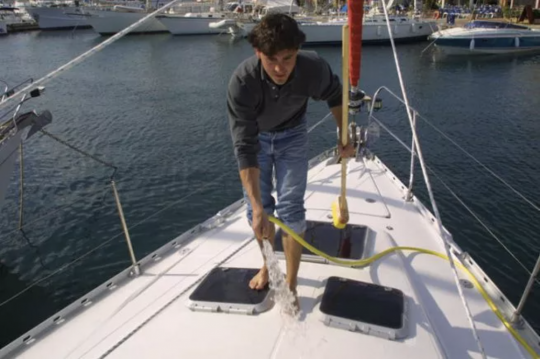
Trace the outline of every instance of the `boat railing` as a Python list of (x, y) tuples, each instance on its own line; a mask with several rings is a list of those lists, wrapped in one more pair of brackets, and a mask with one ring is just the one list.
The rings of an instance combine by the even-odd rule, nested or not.
[(383, 91), (387, 93), (404, 105), (407, 106), (407, 103), (399, 96), (394, 93), (387, 86), (383, 86), (378, 89), (375, 92), (372, 99), (372, 103), (369, 109), (368, 119), (368, 123), (373, 121), (387, 132), (411, 153), (409, 180), (408, 189), (406, 198), (410, 201), (413, 198), (412, 193), (414, 178), (415, 158), (417, 158), (421, 168), (432, 209), (437, 222), (440, 236), (444, 239), (448, 239), (443, 230), (443, 225), (433, 191), (428, 173), (427, 174), (428, 169), (424, 161), (421, 148), (416, 130), (416, 119), (418, 114), (417, 110), (410, 106), (408, 108), (411, 113), (412, 120), (411, 127), (412, 136), (411, 145), (409, 146), (404, 142), (395, 134), (381, 121), (374, 115), (374, 111), (376, 108), (375, 103), (379, 101), (379, 96)]
[[(517, 328), (522, 328), (524, 323), (521, 314), (535, 282), (540, 285), (538, 275), (540, 271), (540, 254), (533, 269), (529, 271), (489, 228), (486, 224), (481, 221), (474, 213), (436, 173), (433, 169), (425, 163), (417, 133), (417, 120), (421, 119), (426, 122), (457, 148), (480, 165), (492, 176), (530, 205), (535, 211), (540, 211), (540, 207), (535, 204), (524, 195), (481, 162), (423, 116), (413, 107), (407, 104), (405, 100), (396, 94), (386, 86), (381, 86), (375, 92), (368, 107), (368, 128), (372, 126), (372, 122), (376, 123), (410, 153), (410, 169), (409, 169), (407, 190), (405, 198), (406, 201), (412, 201), (414, 197), (413, 193), (415, 165), (415, 158), (420, 165), (434, 216), (437, 222), (441, 238), (447, 239), (447, 232), (443, 230), (443, 224), (440, 216), (428, 173), (428, 171), (436, 176), (458, 201), (463, 206), (470, 212), (473, 216), (503, 247), (529, 274), (529, 278), (518, 305), (508, 320), (513, 325)], [(410, 128), (412, 135), (410, 146), (405, 142), (378, 118), (373, 113), (380, 107), (375, 104), (381, 101), (380, 97), (381, 93), (387, 93), (402, 104), (407, 107), (411, 117)]]

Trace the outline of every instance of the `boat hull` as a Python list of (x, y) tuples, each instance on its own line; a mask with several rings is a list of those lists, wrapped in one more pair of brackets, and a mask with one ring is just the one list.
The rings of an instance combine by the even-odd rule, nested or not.
[(156, 17), (171, 34), (176, 35), (200, 35), (219, 34), (223, 32), (223, 29), (209, 27), (211, 23), (222, 20), (222, 17), (196, 17), (172, 15), (164, 15)]
[(540, 51), (540, 31), (525, 29), (501, 28), (454, 28), (438, 32), (431, 35), (430, 37), (434, 42), (435, 47), (447, 54), (452, 55), (493, 54), (502, 54), (525, 53)]
[[(342, 42), (342, 23), (334, 24), (302, 24), (301, 29), (306, 35), (306, 43), (311, 44), (330, 44), (334, 43), (339, 44)], [(396, 42), (421, 41), (425, 41), (428, 37), (436, 28), (436, 23), (431, 24), (422, 22), (412, 22), (408, 23), (391, 25), (391, 29), (393, 38)], [(390, 40), (387, 24), (364, 23), (362, 37), (362, 43), (388, 43)]]
[(5, 35), (9, 34), (8, 33), (7, 25), (4, 21), (0, 21), (0, 36)]
[[(89, 11), (91, 15), (87, 20), (88, 22), (96, 32), (102, 35), (111, 35), (120, 32), (149, 14), (143, 13), (122, 12), (116, 11), (95, 10)], [(168, 32), (167, 28), (159, 21), (155, 18), (150, 18), (139, 26), (129, 32), (130, 34), (151, 33), (164, 33)]]
[[(342, 29), (345, 21), (327, 22), (311, 22), (299, 22), (301, 29), (306, 35), (306, 44), (314, 45), (321, 44), (341, 44), (342, 40)], [(429, 35), (436, 31), (438, 24), (434, 21), (407, 21), (407, 22), (392, 24), (391, 29), (394, 41), (398, 43), (405, 42), (426, 41)], [(390, 38), (386, 23), (365, 22), (363, 26), (362, 43), (373, 44), (390, 43)], [(254, 27), (256, 23), (244, 23), (237, 25), (242, 28), (245, 37)]]
[(37, 22), (40, 29), (45, 30), (65, 29), (76, 28), (90, 28), (90, 25), (87, 21), (87, 16), (82, 12), (80, 8), (76, 7), (27, 7), (26, 9), (32, 18)]
[[(490, 54), (494, 55), (499, 54), (518, 54), (525, 53), (540, 52), (540, 46), (526, 47), (487, 47), (483, 48), (481, 47), (457, 46), (435, 44), (435, 47), (440, 50), (444, 53), (450, 55), (485, 55)], [(482, 39), (475, 39), (475, 43), (476, 42)], [(469, 40), (469, 44), (470, 42), (473, 40)]]

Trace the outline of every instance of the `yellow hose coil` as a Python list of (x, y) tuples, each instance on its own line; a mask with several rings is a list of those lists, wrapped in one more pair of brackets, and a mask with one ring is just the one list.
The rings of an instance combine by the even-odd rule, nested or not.
[[(343, 260), (329, 255), (312, 246), (290, 228), (278, 219), (269, 215), (269, 221), (275, 224), (291, 236), (304, 247), (313, 253), (318, 255), (334, 263), (347, 266), (366, 266), (389, 254), (398, 251), (413, 251), (436, 256), (446, 260), (450, 260), (447, 256), (438, 252), (421, 248), (413, 247), (392, 247), (373, 256), (365, 259), (352, 261), (348, 260)], [(533, 358), (539, 359), (540, 357), (534, 350), (519, 334), (504, 317), (498, 308), (478, 281), (470, 271), (464, 266), (460, 262), (454, 261), (454, 264), (469, 275), (470, 279), (495, 314), (513, 336)]]

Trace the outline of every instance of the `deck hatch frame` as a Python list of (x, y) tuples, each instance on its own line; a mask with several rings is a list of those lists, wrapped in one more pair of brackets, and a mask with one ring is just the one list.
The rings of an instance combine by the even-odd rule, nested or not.
[(407, 298), (401, 290), (376, 284), (348, 279), (342, 277), (332, 276), (327, 279), (319, 308), (322, 315), (322, 321), (326, 325), (351, 331), (356, 331), (391, 340), (396, 340), (408, 337), (408, 311)]
[(252, 268), (216, 267), (210, 271), (203, 281), (198, 285), (190, 295), (188, 301), (188, 308), (193, 311), (214, 312), (254, 315), (269, 310), (272, 306), (270, 291), (268, 284), (263, 290), (254, 290), (249, 287), (249, 282), (257, 273), (260, 269)]

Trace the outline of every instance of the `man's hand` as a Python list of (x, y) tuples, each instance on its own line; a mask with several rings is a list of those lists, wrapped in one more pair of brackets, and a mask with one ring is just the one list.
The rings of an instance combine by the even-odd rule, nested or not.
[(255, 210), (254, 208), (252, 215), (252, 228), (255, 234), (258, 239), (268, 239), (270, 233), (270, 223), (267, 214), (262, 210)]
[(348, 142), (346, 146), (342, 145), (341, 139), (339, 139), (337, 145), (338, 150), (340, 155), (340, 157), (345, 158), (354, 157), (355, 155), (355, 149), (353, 145), (349, 142)]

